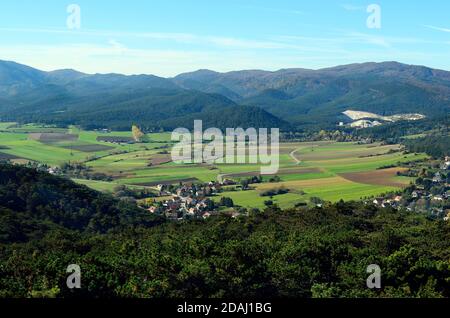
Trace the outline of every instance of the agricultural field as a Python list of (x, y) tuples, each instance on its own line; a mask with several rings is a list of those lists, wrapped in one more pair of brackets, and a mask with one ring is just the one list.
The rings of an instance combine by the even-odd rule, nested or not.
[[(147, 134), (145, 143), (128, 143), (132, 139), (131, 128), (129, 132), (86, 131), (73, 127), (66, 129), (33, 125), (20, 126), (14, 123), (0, 123), (0, 160), (7, 159), (16, 162), (34, 161), (56, 167), (68, 162), (83, 163), (93, 171), (110, 176), (113, 181), (73, 180), (79, 183), (103, 192), (112, 192), (117, 185), (140, 188), (145, 187), (153, 188), (160, 184), (219, 181), (229, 179), (237, 181), (260, 175), (260, 165), (252, 163), (226, 164), (177, 164), (171, 161), (171, 138), (170, 133)], [(243, 191), (238, 187), (232, 191), (223, 192), (220, 196), (231, 197), (235, 204), (245, 207), (263, 208), (266, 201), (270, 200), (284, 208), (308, 202), (314, 196), (328, 201), (349, 200), (358, 200), (365, 197), (374, 196), (406, 187), (412, 179), (396, 176), (402, 169), (399, 164), (427, 158), (422, 154), (404, 154), (400, 146), (394, 145), (325, 142), (283, 143), (280, 146), (280, 165), (276, 182), (272, 180), (274, 176), (263, 176), (263, 183), (249, 185), (251, 189)], [(263, 194), (272, 189), (284, 189), (283, 194), (268, 197)]]
[[(0, 129), (0, 154), (6, 154), (19, 159), (39, 162), (47, 164), (51, 166), (58, 166), (66, 162), (87, 162), (116, 154), (150, 150), (161, 147), (161, 134), (149, 135), (152, 142), (144, 144), (114, 143), (98, 141), (99, 137), (110, 136), (118, 136), (132, 138), (131, 132), (117, 132), (83, 131), (73, 127), (69, 129), (54, 128), (36, 125), (30, 125), (20, 126), (13, 123), (1, 123)], [(163, 139), (170, 138), (170, 134)]]

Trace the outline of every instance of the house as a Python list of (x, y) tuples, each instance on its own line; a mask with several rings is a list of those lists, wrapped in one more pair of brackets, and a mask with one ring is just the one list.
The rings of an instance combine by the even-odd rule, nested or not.
[(203, 209), (207, 207), (207, 206), (206, 202), (202, 201), (202, 202), (196, 204), (196, 207), (199, 209)]
[(231, 212), (231, 217), (234, 219), (238, 218), (241, 214), (238, 212), (233, 212), (232, 214)]
[(432, 180), (435, 183), (441, 183), (442, 181), (442, 177), (440, 173), (438, 172), (436, 172), (436, 173)]
[(420, 192), (418, 191), (413, 191), (411, 195), (413, 197), (411, 198), (418, 199), (420, 196)]
[(171, 210), (176, 210), (180, 208), (181, 204), (180, 202), (173, 201), (168, 203), (168, 208)]
[(197, 210), (196, 208), (189, 208), (189, 211), (188, 209), (187, 214), (192, 216), (196, 214)]
[(211, 215), (211, 213), (209, 212), (205, 212), (202, 217), (205, 219), (209, 218)]
[(201, 198), (205, 197), (205, 192), (202, 190), (198, 191), (197, 190), (196, 195), (197, 197)]
[(226, 186), (236, 185), (236, 182), (232, 180), (228, 179), (226, 179), (221, 183)]
[(450, 221), (450, 211), (448, 208), (446, 211), (446, 217), (444, 217), (444, 221)]
[(384, 200), (381, 205), (384, 209), (385, 208), (389, 206), (392, 206), (392, 203), (393, 201), (389, 199), (388, 200)]
[(178, 212), (175, 210), (169, 210), (165, 212), (165, 217), (172, 220), (177, 220), (178, 218)]
[(148, 211), (153, 214), (156, 212), (157, 208), (156, 206), (153, 206), (149, 208), (148, 207)]
[(373, 200), (373, 204), (378, 205), (384, 204), (383, 203), (383, 198), (377, 198)]
[(194, 205), (196, 204), (196, 200), (192, 198), (189, 197), (185, 199), (186, 203), (189, 205)]

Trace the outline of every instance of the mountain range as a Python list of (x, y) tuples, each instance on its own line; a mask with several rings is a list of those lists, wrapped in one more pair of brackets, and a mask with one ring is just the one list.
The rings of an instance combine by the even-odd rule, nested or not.
[(350, 120), (342, 113), (348, 109), (388, 116), (404, 113), (418, 113), (430, 117), (448, 114), (450, 109), (450, 72), (419, 66), (402, 64), (395, 62), (353, 64), (317, 70), (299, 69), (285, 69), (273, 72), (257, 70), (238, 71), (225, 73), (203, 70), (179, 75), (173, 78), (164, 78), (151, 75), (87, 74), (72, 70), (61, 70), (46, 72), (12, 62), (0, 61), (0, 121), (10, 120), (22, 122), (43, 122), (63, 125), (78, 124), (88, 128), (103, 128), (128, 129), (133, 122), (149, 129), (169, 129), (192, 126), (193, 119), (202, 119), (210, 126), (221, 127), (275, 127), (288, 128), (297, 127), (335, 127), (337, 122)]

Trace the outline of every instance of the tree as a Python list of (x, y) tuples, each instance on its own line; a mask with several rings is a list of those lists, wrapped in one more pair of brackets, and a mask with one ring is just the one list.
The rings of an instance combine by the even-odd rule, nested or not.
[(310, 200), (311, 203), (315, 205), (320, 205), (324, 203), (324, 202), (321, 198), (315, 197), (311, 197)]
[(220, 201), (220, 206), (230, 207), (234, 207), (234, 203), (232, 199), (228, 197), (222, 197)]
[(132, 133), (133, 137), (136, 142), (140, 142), (141, 141), (143, 136), (145, 135), (137, 125), (133, 125), (132, 128)]

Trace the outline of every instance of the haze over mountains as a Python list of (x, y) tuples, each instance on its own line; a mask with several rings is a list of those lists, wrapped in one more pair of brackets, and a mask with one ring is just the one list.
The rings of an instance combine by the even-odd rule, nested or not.
[(371, 112), (384, 116), (406, 113), (419, 113), (428, 116), (446, 115), (450, 109), (450, 72), (394, 62), (354, 64), (319, 70), (287, 69), (274, 72), (256, 70), (221, 73), (205, 70), (182, 74), (174, 78), (165, 78), (149, 75), (128, 76), (117, 74), (100, 74), (90, 75), (71, 70), (45, 72), (12, 62), (0, 61), (0, 120), (8, 120), (65, 124), (79, 124), (89, 128), (107, 127), (127, 130), (132, 123), (138, 123), (145, 127), (170, 129), (182, 126), (191, 127), (193, 119), (203, 119), (208, 126), (227, 127), (282, 127), (316, 125), (324, 127), (335, 126), (337, 122), (348, 120), (342, 113), (348, 109)]

